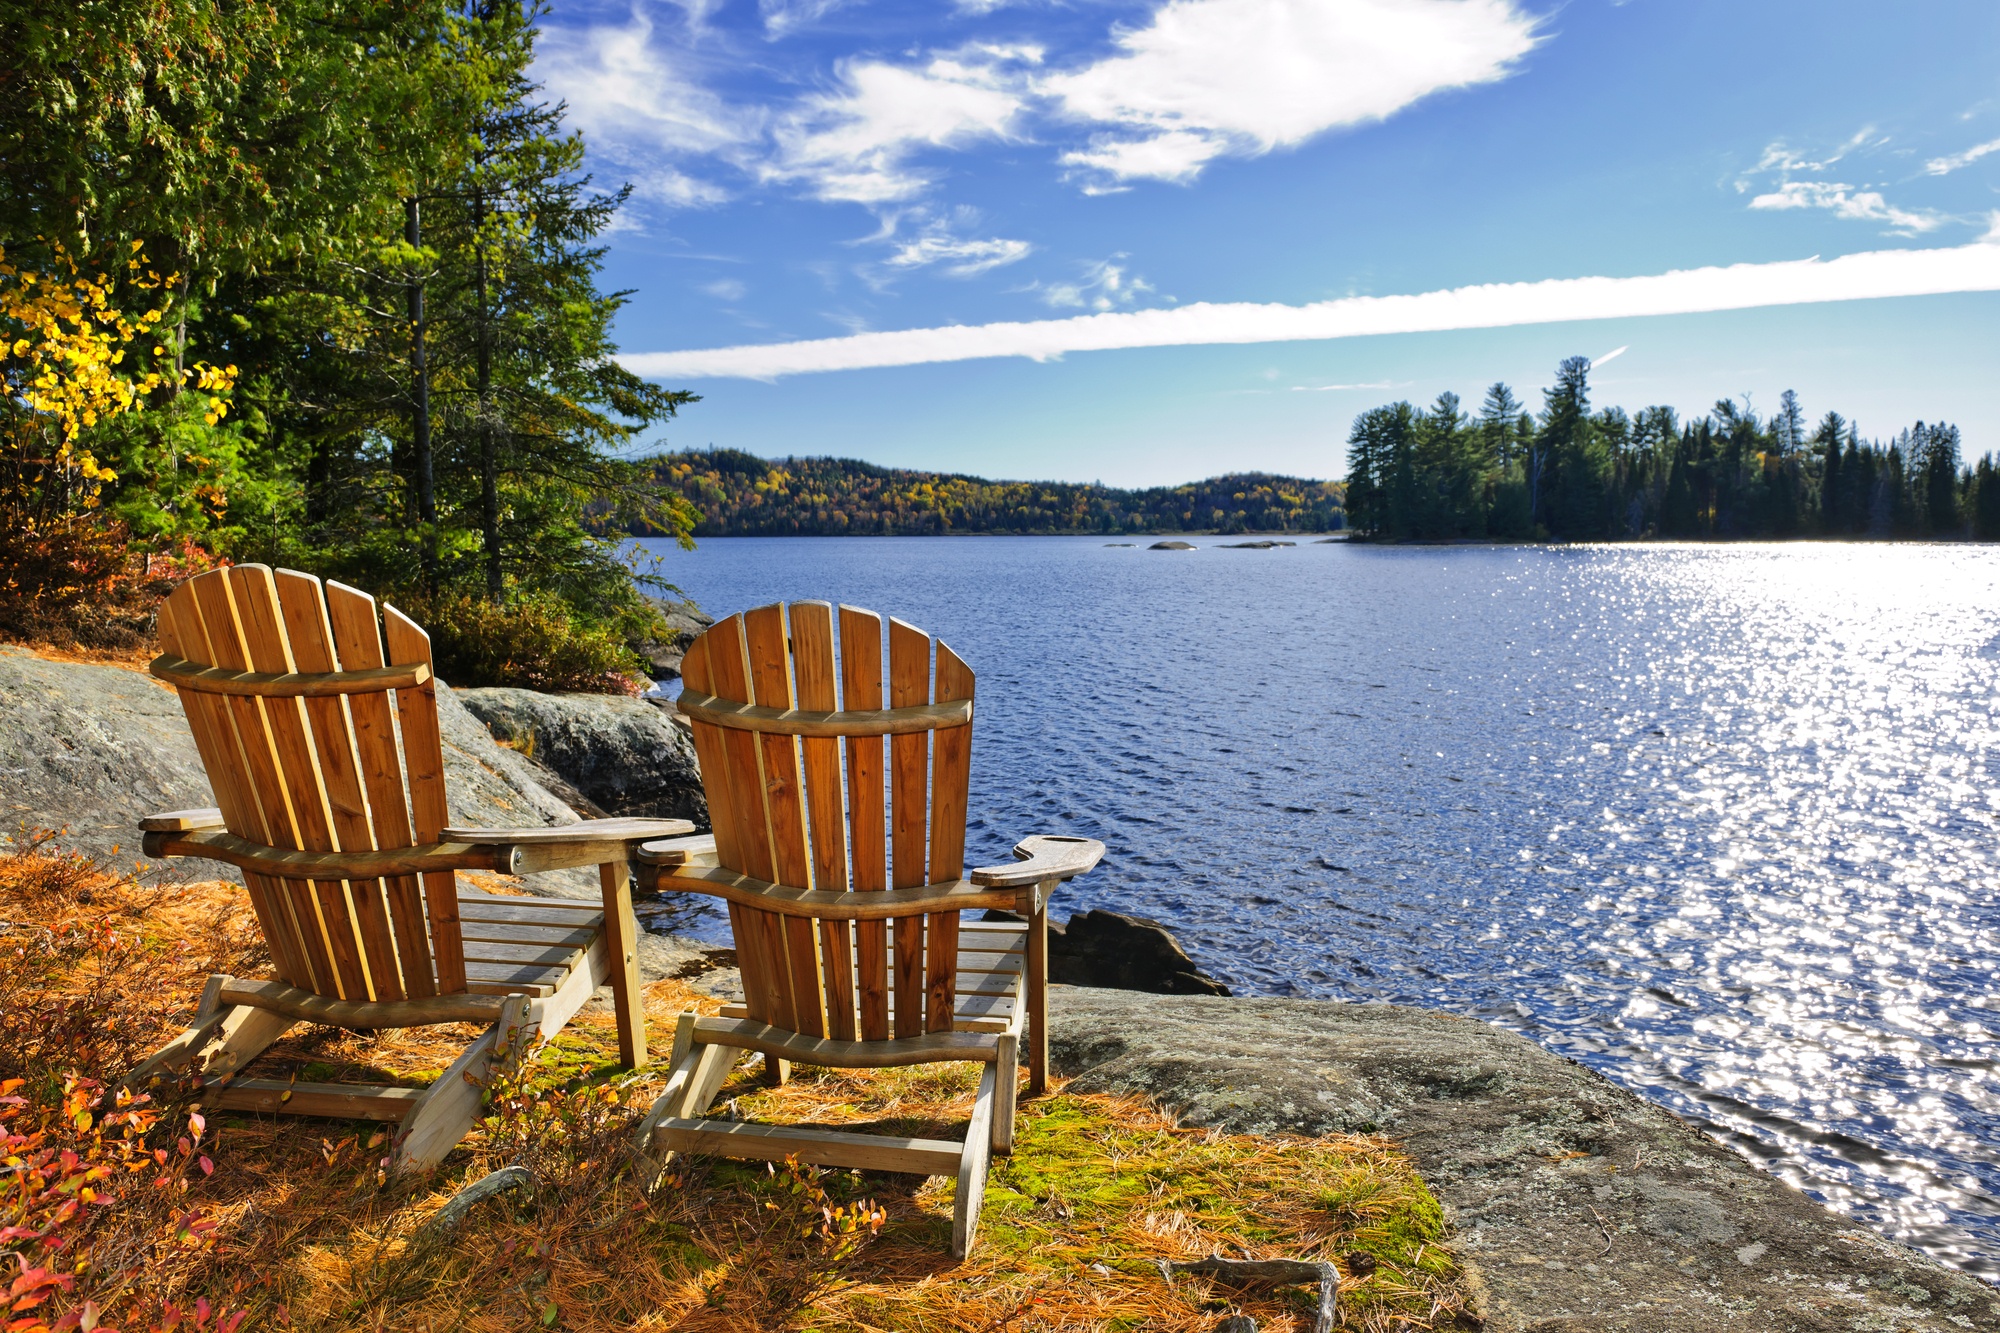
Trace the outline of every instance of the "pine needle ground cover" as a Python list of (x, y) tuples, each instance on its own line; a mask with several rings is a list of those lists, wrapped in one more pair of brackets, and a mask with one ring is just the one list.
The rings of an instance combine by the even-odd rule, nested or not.
[[(241, 889), (223, 882), (153, 888), (43, 842), (0, 860), (0, 1151), (12, 1173), (0, 1185), (0, 1246), (8, 1328), (418, 1330), (1202, 1330), (1240, 1311), (1268, 1330), (1310, 1329), (1316, 1295), (1303, 1289), (1233, 1289), (1197, 1276), (1163, 1277), (1159, 1262), (1224, 1257), (1326, 1260), (1338, 1264), (1340, 1327), (1360, 1331), (1476, 1327), (1437, 1205), (1401, 1152), (1379, 1137), (1257, 1138), (1186, 1129), (1141, 1099), (1055, 1091), (1022, 1104), (1014, 1156), (993, 1161), (978, 1246), (967, 1264), (949, 1261), (950, 1180), (682, 1158), (651, 1183), (629, 1153), (631, 1129), (662, 1085), (662, 1063), (634, 1076), (617, 1070), (615, 1018), (600, 1000), (493, 1090), (488, 1117), (432, 1177), (388, 1174), (389, 1135), (378, 1125), (200, 1112), (198, 1093), (163, 1091), (144, 1103), (104, 1099), (116, 1076), (186, 1022), (208, 971), (258, 974), (264, 962)], [(754, 1057), (724, 1087), (715, 1113), (939, 1136), (963, 1134), (977, 1072), (967, 1065), (859, 1072), (799, 1069), (783, 1088), (766, 1087)], [(301, 1025), (257, 1063), (257, 1075), (313, 1081), (427, 1083), (473, 1034), (459, 1027), (365, 1036)], [(438, 1212), (463, 1186), (505, 1166), (526, 1167), (532, 1184), (477, 1204), (452, 1226)], [(670, 979), (646, 991), (656, 1045), (683, 1009), (717, 1003)]]

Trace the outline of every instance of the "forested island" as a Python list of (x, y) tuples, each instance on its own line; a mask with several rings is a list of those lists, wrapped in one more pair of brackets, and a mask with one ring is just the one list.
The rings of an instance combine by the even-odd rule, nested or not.
[(696, 536), (793, 535), (938, 535), (952, 533), (1062, 534), (1143, 534), (1164, 532), (1329, 531), (1344, 526), (1341, 484), (1259, 473), (1231, 474), (1177, 486), (1125, 490), (1094, 483), (995, 481), (968, 475), (882, 467), (857, 460), (821, 457), (766, 460), (738, 450), (673, 454), (653, 461), (655, 479), (700, 512)]
[(1348, 441), (1347, 516), (1357, 535), (1384, 540), (1592, 540), (1646, 538), (1895, 538), (2000, 540), (2000, 481), (1990, 455), (1967, 467), (1957, 426), (1919, 421), (1886, 440), (1865, 439), (1856, 424), (1831, 411), (1810, 427), (1797, 394), (1787, 390), (1768, 420), (1727, 398), (1698, 420), (1682, 420), (1672, 407), (1590, 409), (1587, 357), (1562, 361), (1539, 415), (1528, 412), (1506, 383), (1492, 384), (1476, 417), (1463, 410), (1458, 395), (1445, 392), (1426, 410), (1401, 401), (1357, 416)]

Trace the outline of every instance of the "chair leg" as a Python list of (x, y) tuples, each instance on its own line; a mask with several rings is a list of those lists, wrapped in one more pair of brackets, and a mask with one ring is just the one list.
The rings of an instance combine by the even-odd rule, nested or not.
[(529, 1030), (530, 997), (510, 996), (500, 1019), (464, 1050), (454, 1062), (422, 1095), (404, 1118), (396, 1136), (396, 1166), (399, 1171), (425, 1170), (444, 1158), (476, 1122), (492, 1075), (515, 1057)]
[(1025, 980), (1026, 1015), (1026, 1033), (1030, 1073), (1029, 1096), (1041, 1096), (1047, 1092), (1049, 1056), (1047, 1026), (1047, 900), (1057, 881), (1045, 881), (1036, 887), (1027, 935), (1027, 974)]
[(780, 1087), (789, 1082), (791, 1075), (791, 1061), (773, 1056), (767, 1053), (764, 1057), (764, 1066), (763, 1081), (770, 1087)]
[(295, 1024), (293, 1019), (248, 1006), (220, 1006), (219, 990), (230, 978), (225, 974), (211, 975), (204, 990), (196, 1024), (165, 1045), (120, 1080), (120, 1086), (140, 1091), (154, 1080), (201, 1060), (200, 1073), (209, 1078), (221, 1078), (246, 1066)]
[(637, 957), (638, 928), (632, 905), (630, 865), (622, 856), (616, 861), (599, 866), (604, 908), (604, 924), (619, 1035), (621, 1059), (627, 1068), (637, 1070), (648, 1061), (641, 981)]
[(643, 1169), (645, 1188), (650, 1188), (672, 1158), (672, 1152), (654, 1153), (651, 1147), (655, 1129), (662, 1120), (696, 1118), (707, 1108), (743, 1052), (733, 1048), (715, 1045), (694, 1046), (692, 1042), (693, 1014), (685, 1014), (677, 1032), (676, 1055), (669, 1072), (666, 1086), (640, 1123), (634, 1135), (633, 1146), (646, 1165)]
[(989, 1064), (984, 1067), (958, 1170), (951, 1249), (952, 1257), (963, 1260), (968, 1256), (974, 1244), (991, 1150), (998, 1079), (996, 1066)]
[(697, 1048), (699, 1053), (679, 1111), (675, 1113), (679, 1119), (699, 1117), (707, 1110), (730, 1073), (745, 1054), (741, 1049), (719, 1045), (705, 1045)]
[(1018, 1035), (1011, 1032), (1000, 1035), (994, 1068), (996, 1077), (996, 1100), (992, 1123), (992, 1150), (996, 1155), (1007, 1156), (1013, 1152), (1016, 1109), (1019, 1092), (1018, 1077)]

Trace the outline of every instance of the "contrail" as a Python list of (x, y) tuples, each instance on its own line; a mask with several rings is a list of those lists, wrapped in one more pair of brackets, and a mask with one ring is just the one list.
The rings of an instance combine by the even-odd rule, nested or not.
[(1593, 360), (1590, 367), (1593, 370), (1622, 355), (1629, 349), (1629, 345), (1621, 345), (1621, 346)]
[(1690, 269), (1637, 277), (1589, 277), (1471, 286), (1411, 295), (1345, 298), (1305, 305), (1216, 303), (1055, 319), (864, 333), (818, 340), (624, 355), (618, 359), (635, 374), (666, 380), (732, 377), (770, 380), (786, 375), (1014, 356), (1046, 361), (1072, 352), (1183, 345), (1285, 342), (1705, 312), (1889, 297), (2000, 290), (2000, 238), (1958, 247), (1865, 252), (1838, 257)]

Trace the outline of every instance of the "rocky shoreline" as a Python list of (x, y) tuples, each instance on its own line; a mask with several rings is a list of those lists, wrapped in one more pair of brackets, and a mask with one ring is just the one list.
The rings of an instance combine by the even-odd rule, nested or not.
[[(1232, 997), (1196, 968), (1160, 924), (1107, 912), (1078, 913), (1051, 941), (1052, 1008), (1054, 1063), (1080, 1089), (1148, 1093), (1190, 1123), (1252, 1133), (1382, 1133), (1410, 1151), (1458, 1232), (1453, 1246), (1482, 1284), (1482, 1312), (1494, 1333), (1660, 1333), (1707, 1329), (1804, 1333), (2000, 1329), (2000, 1292), (1831, 1213), (1666, 1112), (1520, 1037), (1480, 1022), (1395, 1006)], [(0, 645), (0, 849), (21, 833), (62, 827), (66, 845), (106, 859), (132, 860), (140, 816), (212, 802), (175, 696), (140, 671), (60, 661)], [(541, 695), (519, 690), (439, 691), (454, 822), (552, 826), (597, 813), (705, 818), (691, 743), (665, 701)], [(727, 953), (667, 935), (642, 940), (641, 971), (726, 990), (734, 976)], [(561, 897), (595, 897), (595, 879), (582, 871), (533, 877), (532, 890)], [(180, 862), (148, 872), (186, 879), (228, 875), (212, 863)]]

